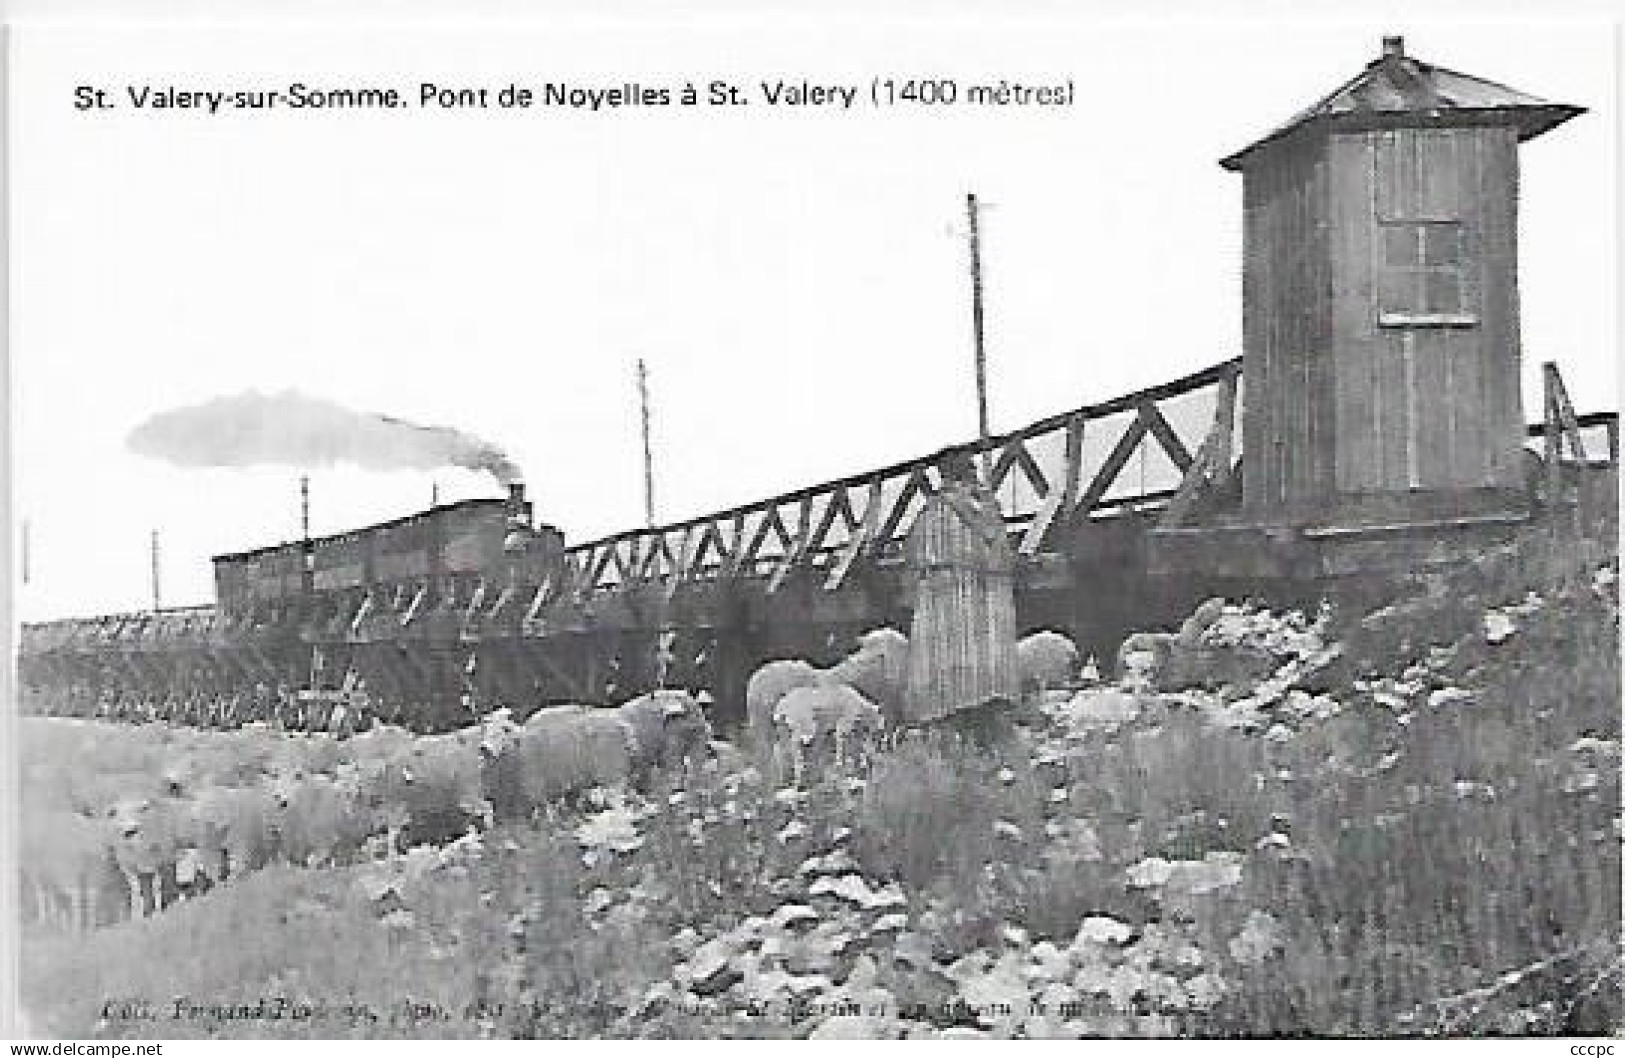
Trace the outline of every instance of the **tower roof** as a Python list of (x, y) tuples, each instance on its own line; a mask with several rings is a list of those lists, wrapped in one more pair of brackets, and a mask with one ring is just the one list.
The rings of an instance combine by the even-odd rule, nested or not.
[(1402, 36), (1384, 37), (1382, 55), (1368, 64), (1361, 73), (1256, 142), (1221, 160), (1223, 168), (1239, 171), (1254, 152), (1302, 128), (1313, 126), (1351, 130), (1414, 125), (1504, 124), (1516, 127), (1520, 141), (1531, 139), (1585, 111), (1582, 107), (1553, 103), (1494, 82), (1433, 66), (1405, 55)]

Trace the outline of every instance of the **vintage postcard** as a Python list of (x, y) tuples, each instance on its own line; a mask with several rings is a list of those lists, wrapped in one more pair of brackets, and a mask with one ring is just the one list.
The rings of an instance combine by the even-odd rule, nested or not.
[(1109, 7), (558, 9), (265, 10), (241, 16), (21, 9), (4, 31), (12, 647), (7, 930), (16, 1038), (140, 1043), (200, 1039), (1117, 1039), (1607, 1037), (1621, 1030), (1617, 31), (1602, 16), (1259, 18), (1239, 4), (1137, 17)]

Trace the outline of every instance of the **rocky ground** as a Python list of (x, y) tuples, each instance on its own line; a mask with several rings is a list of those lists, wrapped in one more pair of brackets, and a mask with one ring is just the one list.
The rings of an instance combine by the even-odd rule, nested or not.
[(1372, 614), (1282, 613), (1239, 602), (1212, 609), (1167, 655), (1117, 681), (1048, 693), (993, 753), (921, 736), (902, 737), (861, 766), (794, 786), (767, 761), (729, 754), (643, 795), (601, 790), (583, 806), (389, 859), (341, 868), (271, 868), (152, 918), (77, 937), (34, 936), (24, 947), (24, 1004), (38, 1029), (82, 1036), (657, 1036), (834, 1038), (1540, 1034), (1612, 1031), (1620, 1025), (1620, 777), (1617, 565), (1595, 559), (1532, 578), (1527, 555), (1510, 549), (1454, 573), (1418, 581), (1409, 595)]

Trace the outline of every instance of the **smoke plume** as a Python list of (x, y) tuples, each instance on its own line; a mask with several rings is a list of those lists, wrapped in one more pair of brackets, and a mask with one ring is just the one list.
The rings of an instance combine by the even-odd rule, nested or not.
[(520, 480), (520, 469), (499, 446), (451, 427), (422, 425), (380, 414), (354, 411), (328, 401), (287, 390), (270, 396), (253, 391), (159, 413), (133, 429), (125, 442), (130, 451), (186, 467), (240, 467), (275, 465), (315, 468), (347, 463), (373, 470), (426, 469), (457, 467), (490, 473), (503, 485)]

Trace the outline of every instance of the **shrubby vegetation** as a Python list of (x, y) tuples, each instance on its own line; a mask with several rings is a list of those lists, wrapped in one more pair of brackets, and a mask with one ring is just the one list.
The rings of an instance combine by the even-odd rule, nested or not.
[[(1411, 594), (1373, 613), (1279, 614), (1229, 605), (1170, 676), (1045, 696), (1026, 725), (989, 753), (942, 736), (908, 735), (857, 768), (797, 790), (766, 756), (672, 780), (641, 795), (614, 794), (438, 848), (335, 868), (270, 867), (154, 917), (75, 936), (25, 937), (23, 1002), (38, 1032), (109, 1036), (790, 1036), (1443, 1035), (1608, 1033), (1620, 1027), (1620, 675), (1616, 565), (1597, 554), (1551, 562), (1537, 540), (1414, 585)], [(172, 1013), (178, 996), (203, 1006), (289, 999), (325, 1008), (301, 1020)], [(103, 1003), (136, 996), (151, 1001), (149, 1022)]]

